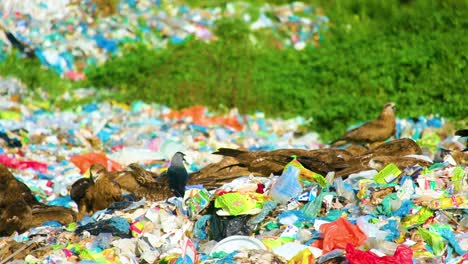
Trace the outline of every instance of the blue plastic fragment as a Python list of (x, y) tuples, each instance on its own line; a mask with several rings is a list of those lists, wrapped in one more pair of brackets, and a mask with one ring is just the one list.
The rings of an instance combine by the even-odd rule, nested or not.
[(71, 197), (68, 195), (66, 196), (57, 198), (49, 202), (48, 205), (55, 206), (61, 206), (65, 207), (70, 208), (70, 204), (72, 201)]
[(49, 221), (42, 223), (42, 226), (57, 227), (61, 227), (62, 225), (62, 224), (56, 221)]
[(390, 241), (394, 241), (398, 238), (400, 237), (400, 232), (398, 228), (398, 224), (396, 220), (388, 220), (390, 221), (379, 229), (384, 231), (388, 229), (389, 233), (385, 238), (385, 240)]
[(401, 205), (400, 208), (392, 212), (393, 217), (394, 216), (397, 216), (402, 217), (402, 218), (410, 213), (411, 207), (412, 207), (414, 203), (410, 200), (403, 200)]
[(206, 232), (206, 227), (207, 223), (212, 217), (210, 214), (202, 216), (200, 219), (199, 218), (196, 222), (194, 226), (193, 232), (195, 237), (201, 240), (207, 239), (208, 235)]

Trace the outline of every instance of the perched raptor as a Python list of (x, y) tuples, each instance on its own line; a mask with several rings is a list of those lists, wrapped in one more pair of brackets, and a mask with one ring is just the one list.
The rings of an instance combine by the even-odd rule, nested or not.
[(324, 175), (331, 171), (335, 171), (345, 165), (344, 161), (353, 158), (352, 154), (345, 150), (337, 149), (318, 149), (314, 150), (296, 149), (281, 149), (270, 151), (250, 151), (226, 148), (221, 148), (212, 154), (224, 156), (222, 160), (216, 163), (211, 164), (190, 175), (189, 184), (202, 184), (207, 188), (216, 188), (238, 177), (252, 174), (256, 176), (262, 176), (267, 177), (272, 174), (276, 175), (280, 175), (287, 164), (293, 160), (292, 156), (296, 156), (296, 159), (306, 168), (310, 170)]
[(241, 176), (247, 176), (251, 174), (258, 176), (262, 175), (258, 173), (250, 172), (248, 168), (244, 166), (240, 166), (238, 161), (234, 157), (224, 156), (222, 160), (218, 162), (209, 164), (198, 171), (191, 173), (189, 178), (188, 185), (202, 184), (205, 188), (210, 189), (214, 189), (219, 187), (226, 183), (230, 182), (235, 179)]
[(360, 155), (336, 165), (336, 167), (341, 167), (336, 172), (335, 177), (342, 177), (365, 170), (373, 169), (377, 169), (379, 170), (389, 163), (392, 162), (401, 168), (410, 167), (416, 165), (427, 166), (430, 164), (425, 160), (413, 157), (405, 157), (409, 155), (418, 155), (422, 154), (421, 148), (411, 139), (398, 139), (382, 144), (375, 148), (371, 149)]
[(71, 222), (76, 221), (77, 217), (75, 212), (68, 208), (57, 206), (49, 206), (39, 202), (34, 196), (29, 188), (23, 183), (15, 178), (13, 174), (8, 169), (2, 165), (0, 165), (0, 235), (11, 235), (14, 231), (23, 232), (32, 227), (38, 226), (47, 221), (57, 221), (63, 224), (67, 224)]
[(414, 155), (418, 155), (422, 154), (422, 150), (418, 144), (414, 140), (407, 138), (403, 138), (399, 139), (396, 139), (380, 145), (365, 152), (360, 155), (364, 156), (368, 155), (377, 156), (399, 156)]
[(345, 150), (335, 149), (318, 149), (314, 150), (296, 149), (281, 149), (270, 151), (247, 151), (224, 148), (220, 148), (219, 150), (213, 153), (214, 154), (232, 157), (236, 158), (237, 164), (235, 165), (247, 167), (250, 172), (259, 174), (263, 176), (268, 176), (272, 174), (280, 175), (285, 165), (291, 161), (293, 155), (296, 156), (298, 161), (305, 167), (310, 170), (321, 174), (325, 174), (334, 170), (334, 164), (352, 158), (351, 154)]
[(32, 193), (30, 189), (22, 182), (15, 178), (13, 174), (2, 164), (0, 164), (0, 209), (7, 207), (11, 203), (20, 200), (24, 200), (28, 205), (33, 206), (43, 206), (35, 197)]
[(77, 216), (71, 209), (59, 206), (49, 206), (45, 205), (32, 207), (23, 200), (18, 200), (1, 210), (0, 219), (0, 235), (10, 235), (14, 232), (17, 231), (21, 233), (33, 227), (40, 226), (42, 223), (50, 221), (56, 221), (64, 225), (68, 224), (77, 220)]
[(78, 204), (80, 217), (84, 216), (87, 212), (91, 214), (97, 211), (105, 209), (115, 202), (122, 201), (123, 199), (120, 186), (117, 183), (110, 179), (109, 173), (103, 165), (97, 163), (90, 166), (90, 179), (79, 179), (73, 184), (70, 193), (72, 199)]
[(27, 230), (30, 225), (28, 220), (32, 217), (32, 210), (30, 206), (23, 200), (18, 200), (13, 202), (7, 206), (1, 209), (0, 220), (0, 236), (6, 236), (10, 235), (16, 231), (21, 232)]
[(343, 137), (331, 143), (331, 144), (336, 146), (340, 145), (344, 145), (346, 143), (369, 143), (380, 142), (384, 141), (394, 135), (396, 131), (395, 108), (395, 103), (387, 103), (384, 107), (378, 118), (346, 132)]
[(143, 186), (147, 186), (151, 184), (156, 182), (155, 178), (158, 176), (156, 173), (151, 172), (144, 169), (136, 163), (133, 163), (128, 165), (126, 169), (122, 171), (111, 172), (109, 175), (112, 180), (116, 182), (120, 186), (123, 191), (134, 194), (140, 188)]
[(80, 178), (71, 185), (70, 190), (70, 196), (73, 201), (77, 204), (78, 208), (79, 214), (78, 213), (80, 219), (92, 208), (91, 201), (85, 198), (89, 188), (90, 188), (93, 183), (91, 178)]

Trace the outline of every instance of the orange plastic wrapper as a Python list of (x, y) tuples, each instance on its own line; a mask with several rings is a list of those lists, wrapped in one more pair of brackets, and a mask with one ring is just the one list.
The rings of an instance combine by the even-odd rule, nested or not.
[(191, 117), (194, 122), (195, 122), (201, 119), (205, 116), (205, 107), (204, 107), (200, 105), (196, 105), (191, 107), (185, 108), (179, 111), (175, 110), (171, 110), (171, 112), (162, 116), (171, 119), (178, 119), (187, 118)]
[(202, 126), (219, 125), (223, 125), (234, 130), (239, 131), (243, 130), (243, 125), (239, 122), (235, 116), (221, 117), (207, 117), (205, 112), (207, 112), (205, 107), (200, 105), (189, 107), (190, 108), (185, 108), (179, 111), (173, 110), (169, 113), (161, 117), (173, 119), (191, 118), (194, 124)]
[(343, 218), (339, 218), (339, 219), (333, 222), (320, 225), (320, 229), (324, 238), (321, 242), (322, 242), (322, 248), (324, 254), (331, 251), (335, 249), (345, 249), (349, 243), (354, 246), (360, 246), (366, 241), (367, 237), (359, 228), (357, 225), (353, 225)]
[(124, 169), (124, 167), (115, 161), (112, 160), (107, 158), (105, 154), (92, 152), (91, 152), (84, 154), (80, 154), (72, 156), (70, 159), (71, 162), (80, 169), (81, 174), (85, 173), (88, 168), (93, 164), (98, 163), (104, 166), (109, 171), (119, 171)]
[(374, 253), (370, 251), (363, 251), (355, 249), (353, 245), (348, 244), (346, 248), (346, 257), (350, 264), (392, 264), (396, 263), (403, 264), (413, 264), (413, 254), (412, 250), (408, 247), (401, 245), (398, 246), (393, 256), (386, 256), (380, 257)]

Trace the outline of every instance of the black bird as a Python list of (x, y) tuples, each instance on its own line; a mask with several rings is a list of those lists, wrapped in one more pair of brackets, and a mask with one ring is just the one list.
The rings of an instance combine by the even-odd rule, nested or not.
[(18, 49), (21, 53), (23, 53), (29, 58), (34, 58), (35, 56), (34, 49), (31, 47), (19, 41), (15, 36), (15, 35), (10, 32), (5, 30), (4, 33), (6, 37), (13, 47)]
[(181, 152), (176, 152), (173, 156), (171, 160), (171, 164), (167, 172), (168, 181), (170, 189), (173, 191), (176, 197), (183, 197), (185, 192), (185, 187), (187, 183), (189, 176), (184, 166), (185, 158), (184, 159), (185, 154)]

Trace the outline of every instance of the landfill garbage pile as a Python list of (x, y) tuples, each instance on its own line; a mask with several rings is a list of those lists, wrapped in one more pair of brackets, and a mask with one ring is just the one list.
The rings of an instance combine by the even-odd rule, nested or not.
[[(70, 196), (72, 184), (93, 174), (91, 164), (100, 163), (110, 172), (130, 173), (128, 167), (135, 162), (151, 175), (159, 177), (170, 168), (169, 159), (177, 152), (184, 152), (190, 177), (183, 196), (157, 200), (125, 194), (124, 199), (66, 224), (54, 221), (3, 236), (0, 240), (0, 262), (52, 263), (65, 262), (96, 263), (431, 263), (463, 263), (468, 261), (468, 205), (467, 158), (454, 153), (466, 154), (466, 135), (441, 137), (444, 119), (433, 117), (397, 120), (397, 138), (411, 138), (415, 140), (396, 139), (360, 154), (350, 154), (346, 161), (361, 163), (368, 160), (372, 168), (335, 178), (335, 172), (323, 174), (308, 170), (309, 162), (314, 165), (314, 159), (305, 159), (303, 153), (342, 153), (334, 158), (345, 158), (343, 150), (332, 150), (319, 141), (316, 133), (296, 133), (306, 121), (302, 118), (287, 120), (266, 119), (260, 112), (255, 115), (240, 115), (234, 110), (227, 114), (214, 114), (199, 106), (176, 111), (161, 105), (136, 102), (128, 105), (111, 102), (94, 103), (78, 106), (71, 111), (47, 111), (28, 97), (25, 86), (13, 79), (1, 79), (0, 88), (2, 95), (0, 127), (0, 162), (31, 190), (38, 201), (49, 206), (61, 206), (77, 212), (79, 206)], [(193, 181), (195, 173), (205, 171), (209, 166), (229, 159), (247, 163), (248, 169), (257, 171), (257, 164), (267, 164), (280, 151), (287, 153), (296, 148), (297, 155), (280, 164), (278, 172), (270, 176), (247, 173), (213, 188)], [(97, 91), (84, 88), (71, 96), (95, 96)], [(390, 162), (379, 163), (375, 158), (378, 151), (390, 158)], [(419, 159), (409, 167), (401, 162), (401, 158)], [(253, 155), (266, 155), (264, 159), (248, 159)], [(391, 149), (392, 145), (407, 144), (405, 148)], [(0, 194), (7, 192), (0, 184)], [(209, 182), (211, 176), (207, 174), (204, 179)], [(225, 153), (213, 156), (214, 151)], [(261, 170), (273, 166), (259, 166)]]
[(185, 5), (177, 5), (171, 1), (135, 1), (125, 0), (120, 2), (116, 14), (105, 16), (98, 16), (99, 9), (92, 0), (73, 1), (53, 0), (42, 1), (28, 0), (21, 1), (5, 0), (0, 2), (0, 28), (5, 32), (0, 32), (0, 59), (5, 57), (15, 47), (29, 56), (35, 56), (45, 65), (54, 70), (63, 77), (76, 80), (85, 78), (85, 71), (89, 66), (101, 64), (113, 55), (120, 55), (129, 44), (136, 43), (145, 44), (156, 49), (163, 48), (169, 43), (181, 44), (194, 37), (202, 41), (211, 41), (216, 39), (213, 30), (218, 20), (229, 17), (240, 18), (247, 22), (252, 30), (268, 29), (287, 47), (302, 49), (309, 45), (317, 45), (322, 37), (320, 31), (328, 26), (328, 19), (321, 10), (298, 2), (289, 5), (277, 6), (265, 5), (257, 8), (243, 2), (227, 3), (225, 7), (201, 8), (191, 8)]

